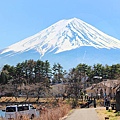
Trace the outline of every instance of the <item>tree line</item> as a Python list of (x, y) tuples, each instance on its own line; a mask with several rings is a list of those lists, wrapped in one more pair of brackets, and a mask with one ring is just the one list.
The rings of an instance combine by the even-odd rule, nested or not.
[[(50, 89), (51, 89), (51, 85), (60, 83), (66, 84), (66, 88), (64, 91), (65, 95), (64, 93), (63, 96), (67, 95), (67, 97), (74, 97), (75, 101), (78, 99), (80, 94), (82, 95), (85, 91), (84, 91), (86, 87), (88, 87), (94, 83), (95, 83), (94, 78), (96, 76), (103, 78), (101, 79), (97, 79), (96, 83), (102, 81), (102, 79), (116, 79), (120, 78), (120, 64), (116, 64), (109, 66), (110, 65), (95, 64), (92, 66), (85, 64), (78, 64), (75, 68), (71, 68), (67, 73), (67, 71), (63, 69), (62, 65), (58, 63), (53, 63), (55, 64), (51, 67), (50, 63), (46, 60), (47, 61), (36, 60), (38, 61), (31, 60), (27, 60), (17, 64), (16, 66), (12, 66), (7, 64), (3, 66), (2, 70), (0, 72), (0, 81), (1, 87), (0, 92), (2, 93), (6, 88), (8, 92), (12, 93), (12, 95), (17, 96), (21, 93), (25, 93), (27, 95), (27, 99), (28, 99), (28, 95), (31, 94), (36, 93), (36, 94), (38, 98), (44, 94), (44, 96), (46, 96), (51, 94), (53, 93), (49, 93)], [(25, 86), (24, 87), (24, 88), (21, 87)], [(86, 85), (85, 83), (86, 81)]]
[(0, 83), (2, 84), (6, 84), (11, 80), (18, 83), (20, 82), (24, 82), (26, 84), (37, 83), (41, 82), (56, 83), (67, 82), (71, 81), (72, 82), (81, 81), (82, 78), (86, 76), (90, 79), (88, 80), (92, 80), (94, 76), (99, 76), (103, 78), (104, 79), (116, 79), (120, 77), (120, 64), (115, 64), (110, 66), (108, 65), (104, 65), (97, 63), (99, 64), (95, 64), (92, 66), (90, 66), (86, 64), (78, 64), (75, 68), (71, 68), (68, 72), (65, 70), (64, 71), (62, 65), (58, 63), (54, 63), (53, 67), (51, 67), (49, 62), (46, 60), (45, 62), (40, 60), (35, 61), (33, 60), (26, 60), (25, 62), (19, 63), (15, 66), (7, 65), (9, 64), (4, 65), (1, 71), (0, 72)]
[(2, 71), (1, 69), (0, 79), (0, 83), (5, 84), (6, 84), (11, 80), (15, 81), (16, 82), (23, 82), (23, 80), (25, 84), (28, 84), (40, 82), (45, 82), (45, 81), (49, 83), (51, 82), (51, 78), (52, 80), (52, 82), (59, 82), (63, 76), (62, 76), (64, 73), (63, 68), (58, 62), (57, 64), (55, 63), (51, 69), (50, 65), (51, 64), (47, 61), (44, 62), (40, 60), (35, 61), (33, 60), (27, 60), (21, 63), (19, 63), (15, 66), (11, 66), (7, 64), (3, 66)]

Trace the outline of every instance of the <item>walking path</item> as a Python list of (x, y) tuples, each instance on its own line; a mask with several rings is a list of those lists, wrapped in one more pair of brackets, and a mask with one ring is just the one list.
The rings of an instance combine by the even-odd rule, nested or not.
[(72, 114), (68, 115), (68, 117), (64, 120), (99, 120), (99, 119), (95, 110), (97, 108), (85, 108), (81, 109), (75, 109)]

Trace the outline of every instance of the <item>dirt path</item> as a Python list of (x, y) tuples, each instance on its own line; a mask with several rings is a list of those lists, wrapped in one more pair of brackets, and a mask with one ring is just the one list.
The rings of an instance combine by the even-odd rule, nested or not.
[(72, 114), (68, 116), (65, 120), (99, 120), (99, 119), (95, 110), (95, 108), (85, 108), (83, 109), (75, 109)]

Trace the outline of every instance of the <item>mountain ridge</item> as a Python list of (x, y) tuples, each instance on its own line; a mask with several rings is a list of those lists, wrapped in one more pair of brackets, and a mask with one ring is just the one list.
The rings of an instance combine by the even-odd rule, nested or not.
[[(119, 51), (120, 49), (120, 40), (119, 40), (108, 35), (102, 32), (96, 28), (85, 22), (79, 19), (75, 18), (71, 19), (58, 21), (58, 22), (45, 29), (34, 35), (20, 41), (4, 49), (0, 50), (0, 58), (3, 62), (3, 64), (5, 60), (7, 62), (8, 57), (9, 57), (14, 60), (15, 56), (22, 56), (22, 59), (25, 58), (32, 58), (32, 56), (35, 56), (35, 59), (40, 59), (44, 58), (48, 59), (52, 56), (56, 54), (59, 54), (59, 56), (61, 52), (63, 55), (66, 51), (70, 52), (74, 50), (75, 51), (78, 49), (82, 49), (84, 48), (86, 50), (82, 50), (82, 52), (87, 50), (86, 49), (86, 47), (91, 47), (95, 48), (94, 50), (98, 51), (104, 49), (108, 50), (110, 52), (109, 50), (113, 49), (115, 50), (115, 49)], [(80, 54), (81, 50), (77, 53), (75, 52), (74, 54), (78, 54), (78, 56), (81, 55), (81, 59), (83, 59), (84, 53)], [(91, 51), (93, 49), (89, 49), (93, 54), (93, 56), (90, 52), (89, 54), (94, 57), (96, 56), (97, 52), (93, 53), (95, 52)], [(105, 56), (101, 53), (100, 51), (100, 55), (103, 56)], [(114, 55), (111, 54), (111, 57), (114, 57)], [(108, 57), (110, 60), (110, 53)], [(71, 56), (65, 56), (69, 58)], [(90, 57), (90, 55), (88, 59), (89, 62)], [(64, 58), (63, 61), (65, 60), (65, 57), (62, 58)], [(31, 56), (29, 57), (29, 53)], [(115, 59), (117, 59), (116, 56), (115, 57)], [(54, 59), (55, 57), (51, 58)], [(22, 54), (26, 53), (25, 54), (25, 55)], [(46, 56), (49, 55), (49, 57)], [(120, 57), (119, 54), (118, 57)], [(96, 59), (98, 58), (93, 58)]]
[(37, 51), (42, 55), (43, 55), (50, 49), (52, 49), (50, 51), (54, 50), (56, 48), (58, 48), (59, 49), (55, 52), (58, 53), (64, 51), (73, 49), (78, 48), (82, 46), (93, 46), (97, 48), (108, 48), (106, 49), (115, 48), (120, 48), (120, 41), (112, 37), (105, 34), (94, 27), (76, 18), (72, 18), (74, 19), (66, 20), (62, 20), (54, 24), (38, 33), (21, 41), (10, 46), (5, 50), (0, 54), (2, 54), (9, 51), (22, 52), (27, 51), (31, 49), (35, 49)]

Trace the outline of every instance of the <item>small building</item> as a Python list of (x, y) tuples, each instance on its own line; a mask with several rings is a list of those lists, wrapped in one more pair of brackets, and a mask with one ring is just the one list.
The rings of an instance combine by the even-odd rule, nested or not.
[(92, 97), (96, 97), (97, 96), (101, 98), (102, 98), (109, 95), (111, 97), (115, 97), (116, 93), (116, 91), (120, 85), (120, 84), (119, 80), (105, 80), (101, 82), (96, 84), (92, 84), (92, 86), (91, 86), (86, 89), (86, 94), (87, 92), (88, 96)]

